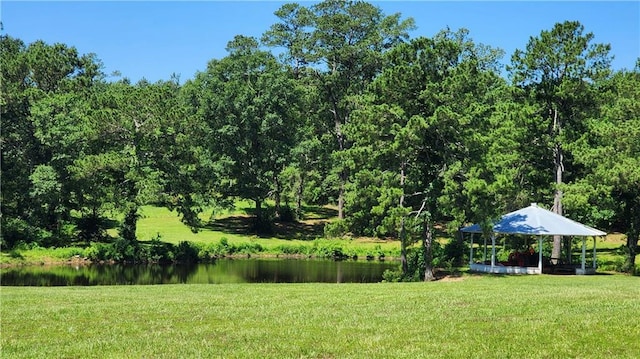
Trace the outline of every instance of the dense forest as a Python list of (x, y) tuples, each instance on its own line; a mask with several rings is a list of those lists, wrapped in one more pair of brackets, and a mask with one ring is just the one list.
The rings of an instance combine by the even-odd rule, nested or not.
[(136, 225), (141, 205), (154, 204), (176, 210), (184, 223), (196, 231), (201, 225), (198, 214), (206, 208), (228, 206), (238, 198), (251, 200), (255, 205), (255, 231), (269, 231), (273, 220), (294, 220), (301, 217), (303, 204), (333, 204), (339, 217), (324, 228), (327, 236), (350, 234), (398, 239), (404, 252), (411, 243), (421, 243), (428, 257), (435, 225), (445, 226), (453, 236), (459, 227), (470, 222), (488, 223), (490, 219), (535, 202), (582, 223), (627, 235), (627, 270), (633, 271), (640, 230), (640, 60), (634, 69), (612, 70), (610, 45), (598, 43), (580, 22), (565, 21), (530, 38), (525, 48), (515, 51), (505, 69), (498, 61), (506, 55), (501, 49), (474, 42), (469, 31), (445, 29), (431, 38), (409, 38), (414, 21), (399, 14), (388, 15), (367, 2), (330, 0), (311, 5), (285, 4), (276, 13), (280, 21), (268, 28), (260, 39), (238, 35), (227, 44), (228, 56), (210, 61), (207, 67), (182, 83), (176, 78), (155, 82), (108, 81), (97, 54), (81, 54), (70, 44), (26, 43), (5, 33), (1, 37), (2, 248), (33, 242), (46, 246), (60, 246), (76, 241), (103, 241), (117, 216), (121, 239), (136, 242)]

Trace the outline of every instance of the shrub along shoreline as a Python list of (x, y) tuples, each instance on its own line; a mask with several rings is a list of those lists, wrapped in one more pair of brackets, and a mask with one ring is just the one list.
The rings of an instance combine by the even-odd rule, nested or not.
[(128, 243), (118, 238), (109, 243), (93, 243), (85, 247), (43, 248), (36, 246), (25, 246), (16, 248), (0, 256), (0, 266), (7, 267), (18, 265), (100, 263), (204, 263), (223, 258), (252, 258), (259, 257), (328, 259), (339, 260), (394, 260), (399, 257), (395, 249), (384, 249), (379, 245), (355, 245), (346, 240), (333, 240), (319, 239), (302, 243), (284, 243), (264, 245), (256, 241), (242, 242), (233, 242), (223, 237), (220, 241), (209, 243), (202, 243), (183, 241), (175, 244), (155, 239), (147, 242)]

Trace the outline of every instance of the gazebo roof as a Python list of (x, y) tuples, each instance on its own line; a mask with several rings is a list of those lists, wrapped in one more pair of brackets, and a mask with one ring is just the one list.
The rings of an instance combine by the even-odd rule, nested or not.
[[(493, 227), (493, 233), (512, 234), (537, 235), (585, 236), (602, 236), (607, 234), (599, 230), (569, 219), (560, 215), (539, 207), (534, 202), (530, 206), (504, 215), (500, 219)], [(482, 229), (479, 224), (475, 224), (461, 229), (462, 232), (471, 233), (483, 233)]]

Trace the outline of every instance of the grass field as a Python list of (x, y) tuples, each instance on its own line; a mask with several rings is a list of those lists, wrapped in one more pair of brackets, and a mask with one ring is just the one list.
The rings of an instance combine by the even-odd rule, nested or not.
[[(249, 235), (252, 218), (250, 214), (253, 210), (252, 205), (246, 201), (236, 201), (234, 210), (217, 210), (209, 209), (202, 212), (199, 217), (205, 225), (197, 233), (193, 233), (190, 229), (181, 222), (176, 212), (163, 207), (145, 206), (140, 208), (141, 217), (138, 222), (137, 237), (141, 240), (149, 240), (159, 234), (165, 241), (175, 243), (182, 241), (187, 241), (204, 243), (218, 240), (224, 237), (230, 240), (245, 240), (249, 237), (258, 238), (258, 235)], [(322, 237), (324, 224), (336, 216), (337, 212), (330, 208), (310, 206), (305, 208), (305, 218), (298, 223), (282, 224), (277, 224), (272, 234), (259, 237), (266, 239), (306, 240)], [(116, 235), (115, 229), (111, 234)]]
[[(158, 235), (165, 241), (176, 244), (182, 241), (190, 241), (196, 243), (210, 243), (225, 238), (231, 243), (254, 242), (258, 240), (267, 247), (274, 246), (284, 243), (303, 244), (323, 237), (323, 225), (337, 215), (331, 209), (322, 207), (309, 207), (305, 214), (305, 218), (297, 223), (283, 224), (275, 224), (274, 234), (259, 236), (255, 234), (250, 234), (249, 226), (252, 219), (244, 212), (250, 210), (249, 205), (243, 202), (238, 202), (236, 212), (222, 212), (210, 220), (210, 213), (203, 213), (200, 218), (208, 223), (195, 234), (182, 223), (176, 213), (160, 207), (146, 206), (141, 208), (142, 218), (138, 221), (137, 236), (139, 240), (148, 240)], [(399, 247), (399, 241), (382, 240), (371, 238), (354, 238), (347, 241), (363, 247), (371, 247), (380, 246), (387, 250), (397, 251)]]
[(263, 284), (76, 287), (2, 287), (0, 299), (2, 358), (349, 358), (640, 358), (640, 278), (619, 275), (575, 276), (466, 276), (428, 283), (330, 284)]

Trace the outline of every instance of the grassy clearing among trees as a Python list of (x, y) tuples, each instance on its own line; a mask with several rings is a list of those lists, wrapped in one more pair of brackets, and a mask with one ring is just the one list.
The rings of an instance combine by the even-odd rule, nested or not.
[(574, 276), (465, 276), (428, 283), (333, 284), (116, 286), (96, 287), (3, 287), (1, 292), (2, 352), (4, 358), (56, 357), (61, 358), (158, 358), (197, 357), (252, 358), (356, 358), (385, 357), (403, 358), (438, 357), (463, 358), (477, 357), (488, 358), (636, 358), (640, 356), (639, 330), (640, 286), (637, 277), (618, 275)]
[[(154, 245), (154, 240), (177, 246), (182, 242), (189, 242), (191, 246), (199, 248), (202, 257), (209, 255), (219, 256), (238, 255), (288, 255), (331, 256), (332, 252), (341, 253), (349, 257), (357, 256), (361, 259), (371, 256), (378, 259), (381, 255), (387, 258), (399, 256), (399, 245), (397, 241), (363, 237), (351, 238), (324, 238), (323, 225), (335, 218), (335, 211), (329, 208), (319, 207), (308, 207), (304, 220), (293, 223), (276, 223), (272, 235), (262, 235), (252, 234), (249, 228), (252, 219), (247, 213), (249, 204), (239, 201), (236, 205), (236, 209), (216, 212), (213, 220), (209, 218), (212, 211), (201, 214), (201, 220), (206, 224), (195, 234), (179, 218), (176, 213), (162, 207), (148, 206), (142, 207), (136, 235), (142, 245)], [(16, 249), (0, 255), (0, 264), (10, 265), (19, 264), (59, 263), (71, 260), (74, 256), (87, 257), (86, 243), (77, 243), (75, 247), (55, 248), (29, 247)], [(117, 238), (117, 231), (115, 227), (108, 232), (113, 238)]]

